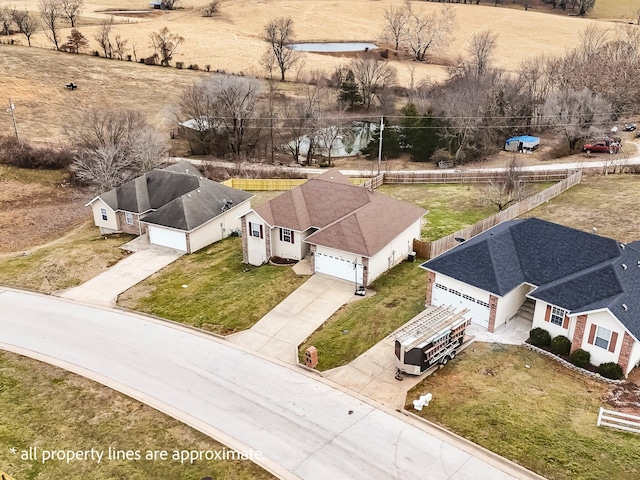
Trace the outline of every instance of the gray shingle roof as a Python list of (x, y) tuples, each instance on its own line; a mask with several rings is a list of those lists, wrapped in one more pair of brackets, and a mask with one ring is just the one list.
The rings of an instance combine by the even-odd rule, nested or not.
[(199, 183), (197, 188), (173, 200), (152, 213), (144, 217), (142, 222), (164, 226), (186, 231), (190, 231), (208, 222), (222, 214), (227, 210), (232, 208), (251, 198), (253, 195), (241, 190), (232, 188), (207, 179), (199, 179)]
[(573, 314), (607, 308), (619, 319), (636, 338), (640, 339), (640, 242), (634, 242), (624, 247), (617, 241), (538, 219), (537, 218), (505, 222), (479, 235), (443, 254), (421, 265), (425, 268), (443, 274), (500, 296), (504, 295), (524, 282), (538, 286), (528, 295), (568, 310)]

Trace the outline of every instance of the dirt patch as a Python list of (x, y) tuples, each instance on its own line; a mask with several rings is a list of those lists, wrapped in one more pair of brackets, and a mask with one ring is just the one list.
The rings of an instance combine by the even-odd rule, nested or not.
[(44, 185), (36, 183), (24, 183), (13, 180), (0, 179), (0, 252), (11, 252), (25, 250), (58, 238), (87, 220), (91, 214), (90, 209), (84, 206), (89, 197), (86, 193), (81, 192), (63, 184), (51, 185)]
[(618, 386), (612, 388), (607, 396), (606, 401), (609, 405), (617, 411), (636, 415), (640, 415), (640, 387), (634, 383), (630, 382), (626, 382)]

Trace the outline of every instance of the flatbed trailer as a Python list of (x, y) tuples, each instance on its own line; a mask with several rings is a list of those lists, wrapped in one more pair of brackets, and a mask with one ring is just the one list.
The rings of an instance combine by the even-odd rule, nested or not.
[(471, 322), (468, 308), (456, 313), (453, 307), (443, 306), (429, 308), (412, 319), (395, 333), (395, 352), (397, 371), (396, 379), (402, 380), (402, 373), (418, 375), (436, 364), (445, 364), (456, 356), (458, 348), (463, 344), (466, 328)]

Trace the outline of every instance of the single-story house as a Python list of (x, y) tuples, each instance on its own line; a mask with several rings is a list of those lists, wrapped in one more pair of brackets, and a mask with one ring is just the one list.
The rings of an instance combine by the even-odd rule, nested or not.
[(626, 376), (640, 361), (640, 242), (625, 244), (603, 237), (534, 218), (503, 222), (421, 265), (428, 271), (426, 304), (470, 308), (473, 323), (486, 327), (491, 332), (507, 322), (518, 312), (525, 301), (534, 303), (532, 326), (544, 328), (554, 337), (562, 334), (571, 340), (573, 351), (580, 348), (589, 351), (594, 365), (613, 361), (621, 365)]
[(248, 212), (242, 218), (243, 246), (243, 262), (259, 266), (274, 257), (299, 260), (311, 253), (312, 271), (334, 276), (366, 286), (387, 270), (408, 257), (413, 248), (413, 240), (420, 238), (422, 217), (427, 212), (423, 209), (353, 184), (336, 169), (332, 169)]
[(230, 235), (234, 231), (239, 233), (241, 225), (240, 216), (251, 210), (250, 201), (253, 195), (218, 183), (203, 177), (199, 171), (188, 162), (181, 162), (163, 169), (156, 169), (96, 197), (85, 205), (92, 207), (95, 226), (99, 226), (101, 234), (126, 233), (137, 235), (148, 234), (150, 243), (169, 247), (191, 253)]
[(507, 151), (512, 151), (519, 152), (530, 153), (539, 147), (540, 142), (540, 138), (538, 137), (524, 135), (522, 136), (512, 137), (506, 140), (504, 149)]

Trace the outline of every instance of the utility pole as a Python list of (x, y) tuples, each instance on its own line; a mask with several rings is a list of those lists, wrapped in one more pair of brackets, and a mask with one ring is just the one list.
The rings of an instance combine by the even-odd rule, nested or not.
[(17, 125), (14, 112), (15, 108), (14, 104), (11, 101), (11, 99), (9, 99), (9, 108), (8, 110), (11, 114), (13, 122), (15, 134), (18, 141), (19, 143), (20, 141), (18, 133), (17, 126)]
[(381, 165), (382, 149), (383, 135), (384, 125), (383, 116), (381, 116), (380, 125), (379, 147), (378, 164), (378, 175), (380, 175), (381, 171)]

